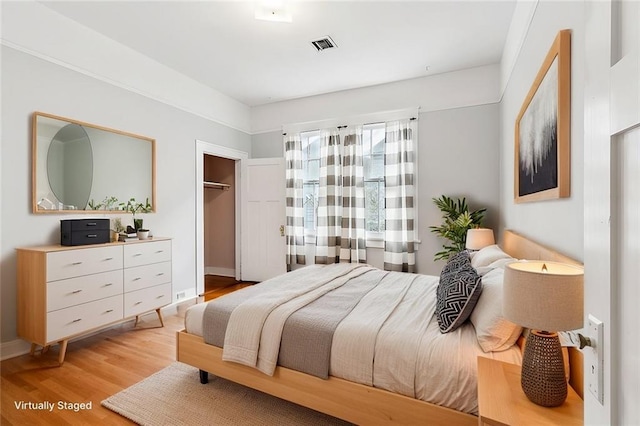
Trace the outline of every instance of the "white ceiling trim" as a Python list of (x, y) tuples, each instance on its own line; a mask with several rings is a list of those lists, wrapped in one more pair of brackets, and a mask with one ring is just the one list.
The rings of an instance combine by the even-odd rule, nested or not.
[(418, 119), (419, 107), (413, 107), (404, 109), (391, 111), (385, 111), (367, 114), (362, 114), (324, 120), (287, 124), (283, 125), (283, 133), (295, 133), (314, 130), (331, 128), (346, 125), (352, 126), (380, 122), (385, 122), (413, 118)]

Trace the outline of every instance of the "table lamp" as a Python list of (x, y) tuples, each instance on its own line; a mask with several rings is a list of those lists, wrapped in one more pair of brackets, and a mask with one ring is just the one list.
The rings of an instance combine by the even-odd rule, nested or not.
[(504, 276), (503, 314), (505, 318), (524, 327), (531, 329), (525, 344), (522, 367), (521, 384), (525, 395), (533, 402), (541, 406), (552, 407), (562, 405), (567, 396), (567, 384), (561, 347), (557, 332), (577, 329), (583, 326), (583, 267), (553, 262), (532, 261), (530, 262), (517, 262), (506, 265)]
[(465, 248), (471, 250), (479, 250), (490, 245), (495, 244), (494, 235), (492, 229), (484, 228), (472, 228), (467, 230)]

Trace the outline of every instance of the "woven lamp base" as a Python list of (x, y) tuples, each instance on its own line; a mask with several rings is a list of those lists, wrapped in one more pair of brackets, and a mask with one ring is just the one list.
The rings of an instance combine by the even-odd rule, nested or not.
[(521, 384), (524, 394), (533, 402), (544, 407), (555, 407), (563, 404), (567, 396), (567, 384), (561, 347), (557, 333), (549, 333), (532, 330), (526, 342), (522, 365)]

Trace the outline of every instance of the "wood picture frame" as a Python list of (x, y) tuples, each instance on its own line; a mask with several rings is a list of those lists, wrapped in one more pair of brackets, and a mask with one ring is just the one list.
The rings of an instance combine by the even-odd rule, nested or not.
[(516, 203), (570, 197), (570, 150), (571, 76), (571, 30), (560, 30), (557, 35), (524, 101), (515, 123), (514, 176), (514, 194)]

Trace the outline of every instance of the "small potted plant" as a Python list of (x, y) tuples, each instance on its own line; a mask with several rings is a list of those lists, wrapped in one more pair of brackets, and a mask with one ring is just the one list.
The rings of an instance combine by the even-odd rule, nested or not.
[(119, 239), (119, 235), (125, 231), (125, 227), (122, 224), (122, 222), (120, 218), (114, 218), (113, 220), (112, 233), (112, 238), (113, 242), (117, 242)]
[(148, 213), (152, 211), (152, 207), (149, 202), (149, 199), (147, 198), (144, 204), (135, 200), (135, 198), (131, 198), (125, 203), (120, 203), (120, 207), (124, 210), (132, 214), (133, 218), (134, 228), (136, 232), (143, 227), (143, 219), (135, 217), (136, 213)]

